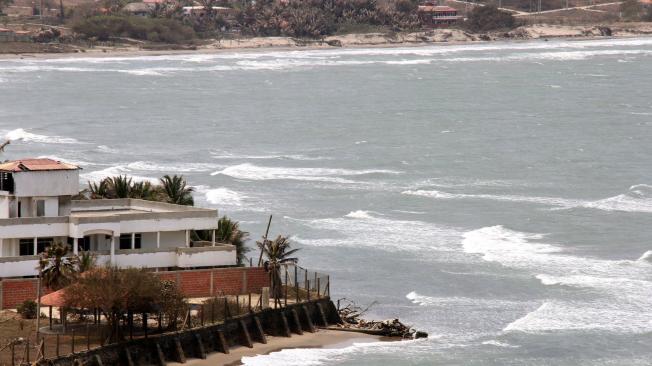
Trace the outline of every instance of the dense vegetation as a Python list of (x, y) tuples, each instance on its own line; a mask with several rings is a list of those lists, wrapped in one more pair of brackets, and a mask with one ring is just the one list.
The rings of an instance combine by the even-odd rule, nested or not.
[(624, 20), (631, 21), (652, 21), (652, 6), (646, 6), (642, 4), (636, 0), (626, 0), (620, 5), (620, 9), (621, 15)]
[(190, 187), (182, 176), (173, 175), (173, 176), (166, 175), (159, 180), (159, 184), (154, 184), (149, 181), (134, 181), (129, 176), (118, 176), (108, 177), (98, 182), (90, 182), (87, 190), (81, 192), (81, 196), (93, 199), (106, 199), (131, 198), (163, 202), (184, 205), (194, 205), (192, 193), (194, 189)]
[(260, 0), (244, 7), (237, 2), (227, 21), (224, 15), (213, 10), (213, 6), (224, 5), (214, 0), (202, 0), (204, 8), (201, 15), (184, 16), (180, 4), (158, 6), (152, 10), (149, 17), (140, 17), (128, 15), (120, 11), (121, 4), (111, 2), (107, 8), (111, 11), (111, 15), (100, 15), (97, 9), (77, 9), (75, 14), (71, 14), (76, 20), (73, 26), (75, 32), (87, 38), (93, 37), (99, 40), (107, 40), (113, 37), (126, 37), (157, 42), (178, 43), (192, 40), (195, 36), (208, 37), (219, 37), (228, 31), (236, 29), (245, 35), (256, 36), (283, 36), (317, 38), (338, 33), (363, 30), (404, 31), (420, 29), (420, 24), (416, 11), (418, 0), (389, 0), (382, 2), (375, 0), (291, 0), (284, 2), (269, 0)]
[(483, 7), (476, 7), (469, 13), (467, 21), (465, 22), (465, 26), (469, 31), (476, 32), (485, 32), (499, 30), (508, 30), (513, 28), (517, 25), (515, 19), (511, 13), (499, 9), (494, 6), (485, 6)]
[(178, 43), (191, 40), (195, 37), (195, 33), (193, 29), (173, 19), (161, 18), (151, 18), (132, 16), (101, 15), (87, 18), (73, 24), (73, 31), (89, 38), (93, 37), (99, 40), (103, 41), (107, 40), (111, 37), (125, 37), (155, 42)]

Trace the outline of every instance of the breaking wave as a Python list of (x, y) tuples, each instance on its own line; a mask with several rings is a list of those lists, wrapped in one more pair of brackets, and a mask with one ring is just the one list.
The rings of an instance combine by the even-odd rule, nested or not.
[(506, 326), (504, 331), (545, 332), (562, 330), (595, 329), (629, 333), (642, 333), (652, 331), (652, 299), (649, 295), (652, 291), (652, 268), (639, 260), (610, 260), (576, 256), (565, 253), (560, 246), (543, 242), (545, 235), (520, 232), (507, 229), (502, 226), (492, 226), (464, 233), (462, 244), (465, 253), (480, 255), (483, 260), (499, 263), (504, 266), (530, 273), (546, 286), (564, 286), (580, 289), (592, 289), (596, 294), (594, 299), (581, 301), (550, 299), (541, 304), (538, 308)]
[(399, 174), (399, 172), (388, 170), (359, 170), (341, 169), (319, 168), (300, 168), (278, 167), (265, 167), (246, 163), (228, 167), (220, 171), (213, 172), (211, 175), (225, 175), (233, 178), (245, 180), (287, 180), (318, 181), (351, 184), (357, 182), (353, 180), (342, 178), (346, 177), (376, 174)]
[(39, 143), (56, 144), (75, 144), (80, 142), (73, 138), (64, 137), (58, 136), (53, 136), (41, 135), (29, 132), (28, 132), (22, 128), (18, 128), (7, 132), (4, 134), (5, 139), (12, 141), (19, 141)]
[(221, 166), (220, 165), (207, 163), (185, 163), (169, 165), (161, 164), (149, 161), (138, 161), (127, 164), (125, 167), (130, 170), (137, 171), (151, 171), (167, 173), (171, 173), (180, 172), (184, 173), (197, 172), (205, 172), (213, 170)]
[(214, 188), (216, 189), (198, 190), (203, 192), (207, 201), (208, 202), (215, 205), (234, 206), (238, 207), (242, 206), (242, 202), (245, 196), (237, 192), (224, 187)]
[(429, 252), (450, 252), (450, 255), (454, 255), (462, 233), (455, 229), (425, 222), (417, 221), (394, 220), (386, 217), (382, 217), (368, 211), (353, 211), (341, 217), (311, 220), (302, 220), (286, 217), (286, 219), (293, 220), (313, 229), (330, 231), (334, 233), (329, 237), (322, 237), (315, 239), (310, 238), (294, 237), (297, 242), (309, 246), (364, 247), (391, 252), (401, 252), (406, 251), (423, 255)]
[(158, 184), (160, 179), (151, 177), (144, 176), (134, 175), (132, 170), (127, 167), (123, 165), (118, 165), (99, 170), (80, 174), (80, 178), (85, 181), (96, 182), (100, 181), (106, 178), (121, 175), (127, 175), (135, 181), (148, 181), (154, 184)]
[(552, 197), (546, 197), (515, 195), (479, 194), (451, 193), (438, 190), (407, 190), (402, 192), (402, 194), (426, 197), (436, 199), (452, 200), (461, 199), (478, 199), (509, 202), (517, 202), (539, 204), (564, 209), (583, 208), (607, 211), (637, 212), (652, 213), (652, 187), (642, 184), (630, 187), (629, 191), (626, 193), (603, 199), (593, 201)]

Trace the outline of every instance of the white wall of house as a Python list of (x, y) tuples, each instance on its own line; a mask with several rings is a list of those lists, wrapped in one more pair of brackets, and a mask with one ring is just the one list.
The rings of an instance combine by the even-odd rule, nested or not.
[(186, 236), (185, 231), (169, 231), (165, 232), (161, 232), (161, 237), (160, 248), (166, 248), (185, 247), (185, 240)]
[(0, 219), (7, 218), (9, 218), (9, 205), (10, 201), (9, 197), (0, 193)]
[(79, 170), (62, 170), (60, 171), (33, 171), (13, 173), (15, 187), (14, 196), (19, 197), (52, 196), (59, 196), (76, 195), (79, 191)]

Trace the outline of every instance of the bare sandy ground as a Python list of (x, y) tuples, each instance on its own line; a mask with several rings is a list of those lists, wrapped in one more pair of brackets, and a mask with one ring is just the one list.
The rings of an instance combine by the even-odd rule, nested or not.
[[(209, 354), (206, 360), (194, 359), (189, 359), (185, 365), (198, 366), (241, 365), (241, 359), (245, 356), (254, 356), (267, 354), (285, 349), (300, 348), (344, 348), (355, 343), (374, 342), (385, 340), (394, 340), (366, 334), (342, 331), (326, 330), (322, 329), (314, 333), (305, 333), (302, 335), (293, 334), (291, 338), (281, 337), (267, 337), (268, 344), (255, 343), (252, 349), (243, 346), (230, 349), (230, 354), (214, 353)], [(183, 365), (179, 363), (168, 363), (169, 365)]]

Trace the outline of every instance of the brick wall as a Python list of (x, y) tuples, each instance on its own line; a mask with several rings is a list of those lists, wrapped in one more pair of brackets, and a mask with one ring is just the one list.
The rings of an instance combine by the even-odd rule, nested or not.
[(37, 294), (37, 279), (17, 279), (15, 280), (3, 280), (1, 283), (2, 296), (1, 294), (2, 303), (1, 305), (3, 309), (10, 308), (14, 308), (19, 304), (29, 299), (36, 300)]
[[(155, 272), (163, 280), (175, 281), (183, 293), (189, 297), (207, 297), (222, 294), (244, 294), (250, 292), (259, 293), (262, 287), (270, 287), (269, 274), (262, 267), (239, 267), (237, 268), (227, 268), (196, 270)], [(5, 279), (0, 282), (0, 309), (14, 308), (19, 304), (28, 299), (36, 300), (37, 295), (37, 279), (32, 278), (28, 279)], [(43, 295), (49, 293), (48, 289), (43, 289)]]

